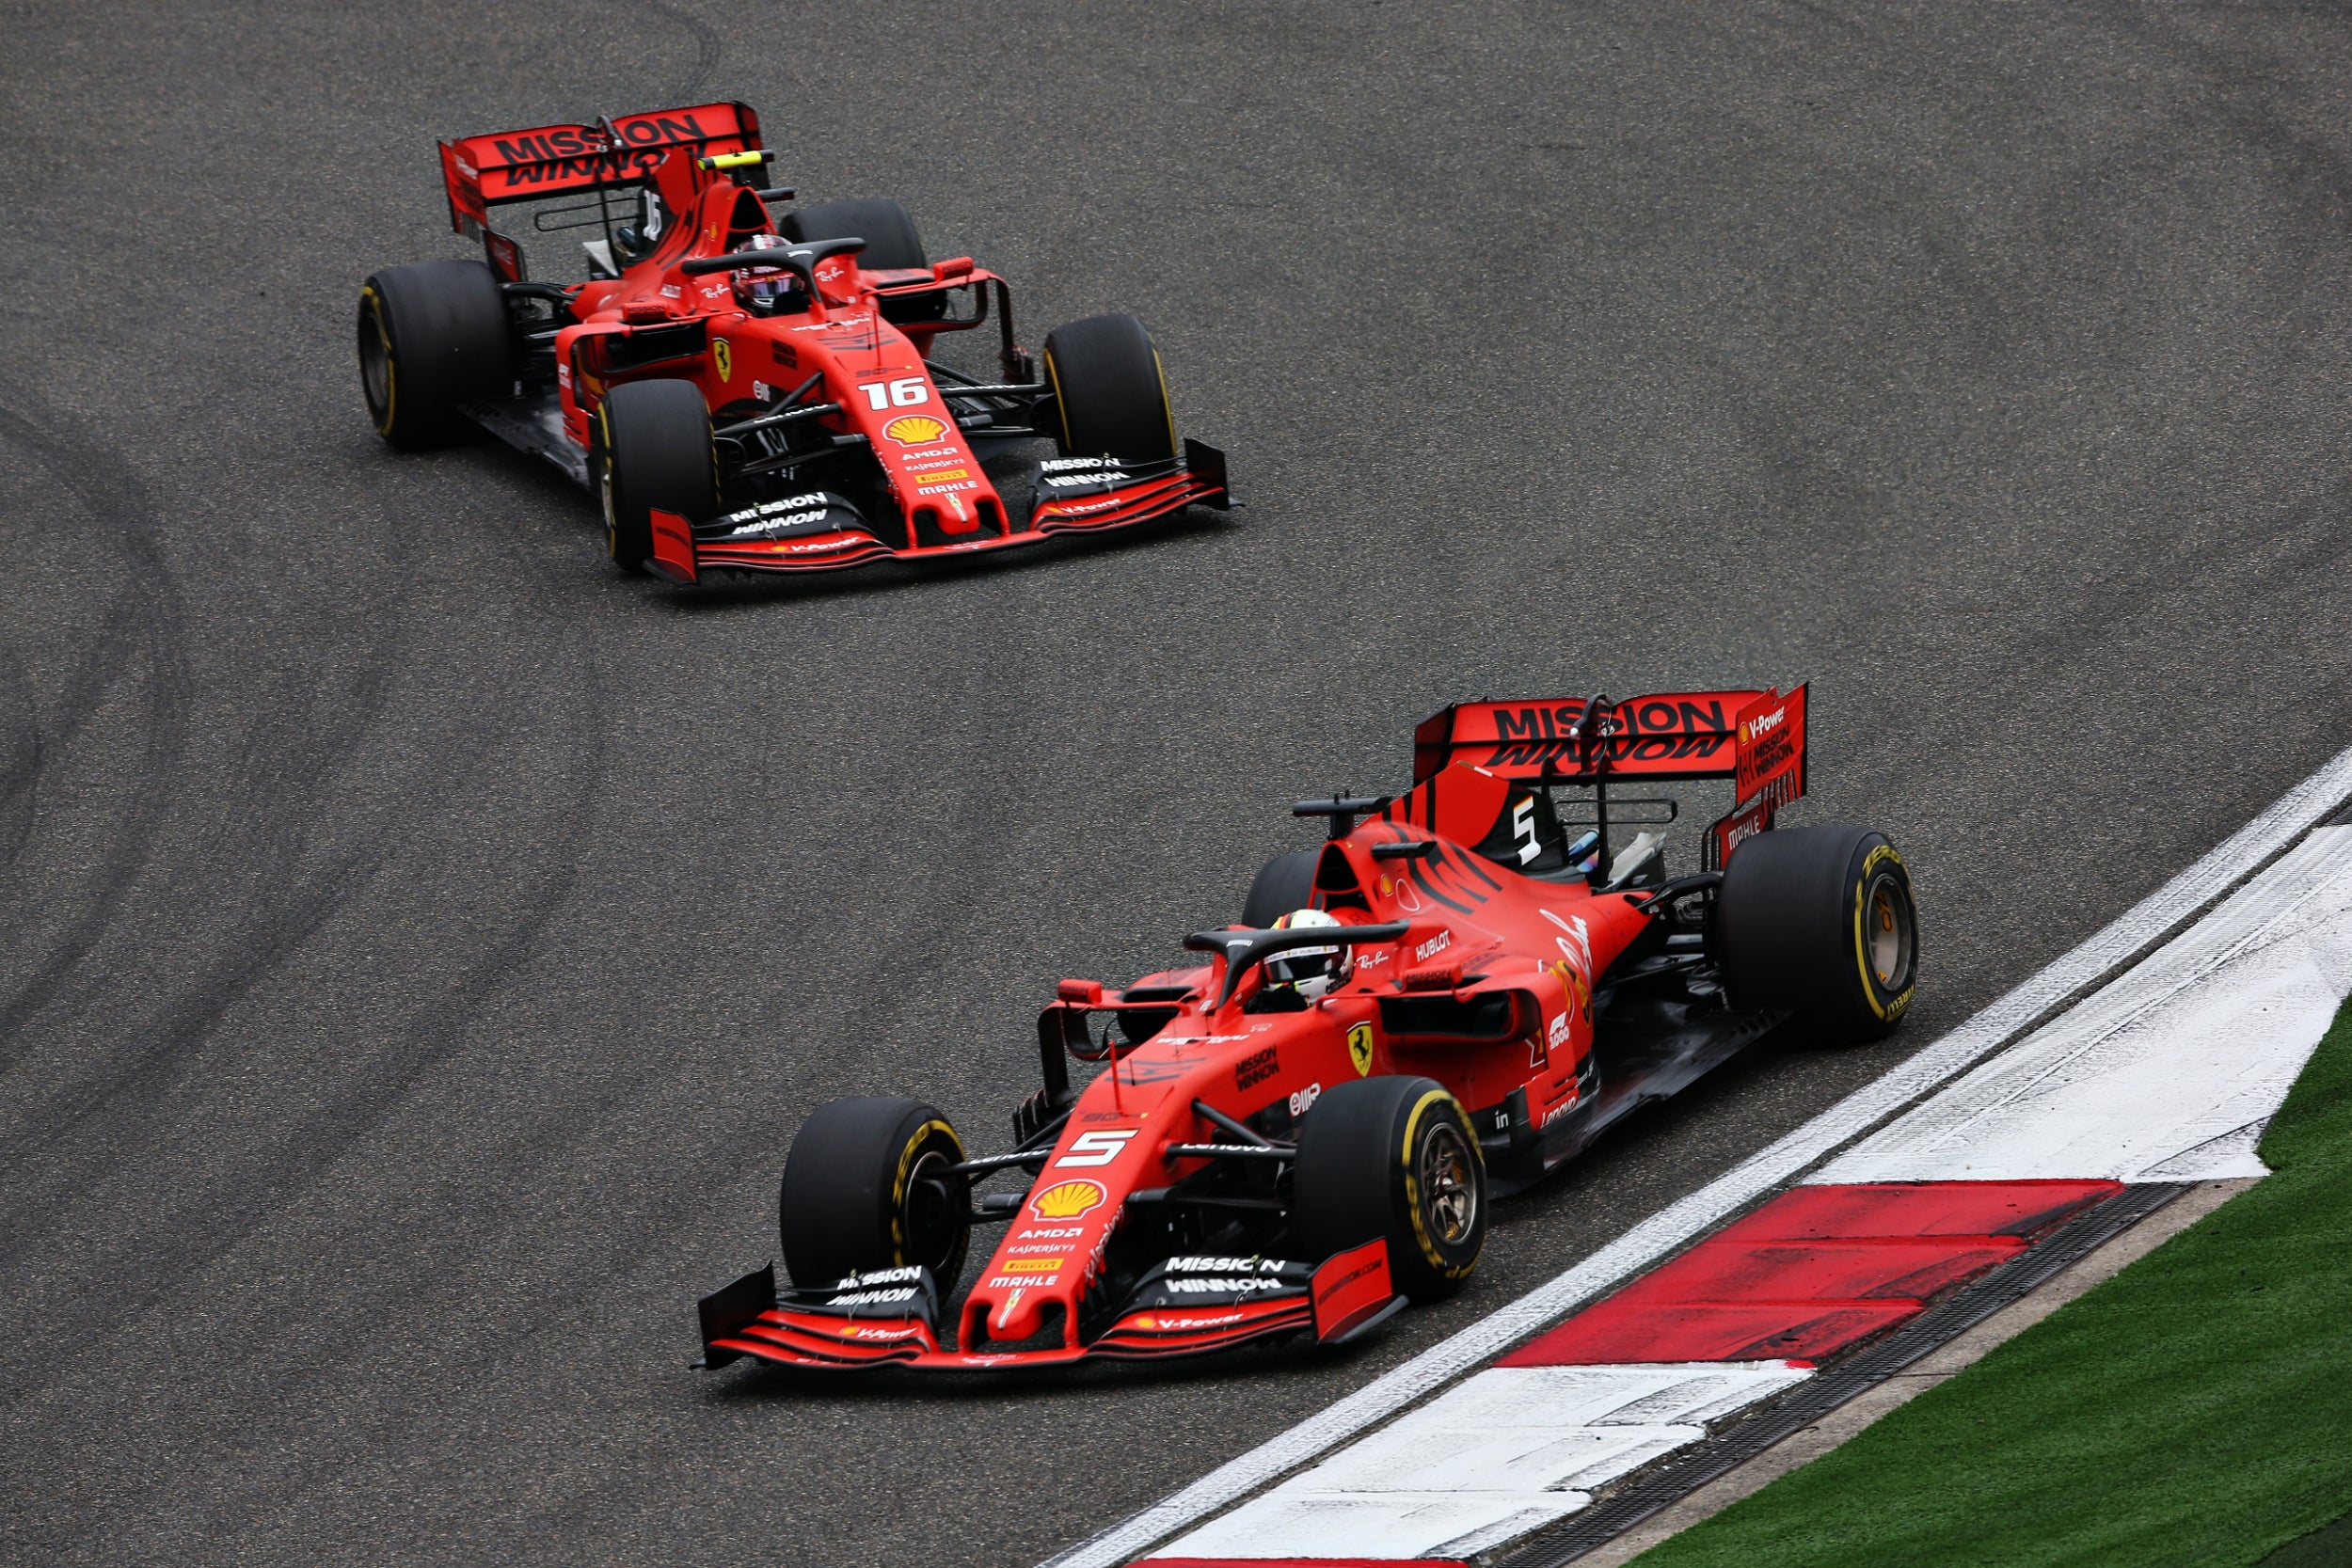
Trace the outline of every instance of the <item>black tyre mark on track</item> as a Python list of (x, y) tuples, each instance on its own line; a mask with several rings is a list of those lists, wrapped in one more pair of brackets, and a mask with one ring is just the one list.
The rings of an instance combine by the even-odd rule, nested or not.
[(662, 0), (629, 0), (638, 8), (651, 12), (689, 33), (695, 41), (695, 55), (679, 84), (669, 90), (664, 99), (682, 104), (691, 103), (705, 92), (723, 53), (723, 42), (716, 28), (680, 6)]
[(191, 684), (184, 656), (181, 596), (157, 538), (158, 519), (144, 487), (105, 444), (61, 431), (43, 414), (0, 404), (0, 438), (30, 456), (79, 512), (88, 544), (115, 552), (122, 606), (110, 618), (61, 696), (59, 730), (45, 738), (32, 725), (30, 700), (19, 686), (18, 705), (26, 715), (24, 737), (13, 750), (0, 810), (19, 819), (18, 844), (28, 831), (45, 762), (62, 752), (115, 685), (144, 665), (142, 720), (146, 734), (140, 782), (121, 830), (110, 837), (103, 863), (92, 871), (87, 909), (47, 941), (46, 954), (0, 1009), (0, 1074), (10, 1069), (26, 1045), (25, 1025), (63, 993), (75, 972), (109, 927), (148, 857), (171, 797), (173, 773), (184, 752)]
[[(124, 1323), (160, 1304), (174, 1282), (231, 1252), (255, 1231), (277, 1218), (347, 1149), (402, 1109), (407, 1095), (465, 1046), (469, 1022), (542, 950), (547, 929), (577, 888), (581, 847), (594, 832), (605, 773), (606, 708), (598, 671), (575, 646), (562, 660), (582, 696), (569, 718), (572, 789), (556, 813), (567, 830), (538, 862), (542, 866), (508, 929), (401, 1030), (407, 1048), (376, 1059), (366, 1071), (327, 1078), (318, 1111), (286, 1131), (278, 1148), (238, 1170), (234, 1188), (214, 1201), (201, 1229), (152, 1243), (120, 1265), (109, 1316)], [(52, 1109), (0, 1151), (0, 1158), (40, 1168), (42, 1196), (20, 1203), (0, 1234), (0, 1271), (18, 1266), (67, 1212), (72, 1196), (120, 1169), (126, 1158), (169, 1132), (176, 1116), (169, 1086), (202, 1065), (205, 1047), (225, 1016), (365, 887), (364, 852), (353, 851), (297, 881), (290, 896), (275, 904), (268, 928), (229, 944), (237, 956), (214, 970), (173, 1012), (67, 1106)], [(393, 663), (389, 648), (378, 648), (367, 666), (373, 701), (355, 708), (345, 727), (362, 729), (383, 704), (384, 671)], [(348, 747), (321, 747), (300, 781), (321, 790)], [(529, 576), (533, 618), (553, 615), (548, 588)], [(39, 1368), (30, 1380), (0, 1391), (18, 1398), (47, 1380)]]

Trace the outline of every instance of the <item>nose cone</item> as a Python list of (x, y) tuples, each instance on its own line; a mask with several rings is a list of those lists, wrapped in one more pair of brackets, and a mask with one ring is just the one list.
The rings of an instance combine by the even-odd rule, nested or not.
[(1016, 1287), (1009, 1291), (989, 1319), (990, 1338), (1009, 1341), (1025, 1339), (1039, 1332), (1042, 1326), (1042, 1300), (1038, 1292)]

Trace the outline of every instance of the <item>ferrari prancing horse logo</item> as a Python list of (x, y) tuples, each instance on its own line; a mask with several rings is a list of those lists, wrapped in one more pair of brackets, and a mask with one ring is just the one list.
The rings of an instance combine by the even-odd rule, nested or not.
[(724, 382), (731, 381), (732, 356), (730, 342), (723, 339), (716, 339), (712, 341), (711, 350), (713, 364), (721, 380)]
[(1347, 1041), (1351, 1060), (1359, 1076), (1368, 1075), (1372, 1060), (1374, 1046), (1374, 1031), (1370, 1022), (1361, 1022), (1349, 1027)]

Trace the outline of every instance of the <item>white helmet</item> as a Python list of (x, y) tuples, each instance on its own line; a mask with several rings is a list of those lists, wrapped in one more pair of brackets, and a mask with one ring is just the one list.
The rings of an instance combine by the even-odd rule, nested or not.
[[(1294, 947), (1268, 958), (1263, 965), (1269, 984), (1293, 988), (1303, 1000), (1317, 1000), (1344, 982), (1351, 969), (1352, 949), (1343, 944)], [(1275, 924), (1274, 929), (1338, 927), (1342, 923), (1327, 911), (1304, 908), (1282, 916)]]

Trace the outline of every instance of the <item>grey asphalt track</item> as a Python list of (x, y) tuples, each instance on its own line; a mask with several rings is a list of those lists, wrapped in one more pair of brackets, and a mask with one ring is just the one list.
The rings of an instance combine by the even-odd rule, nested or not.
[[(2342, 7), (1921, 4), (839, 7), (637, 3), (291, 8), (15, 2), (0, 8), (0, 1560), (33, 1563), (1029, 1563), (1371, 1379), (1809, 1116), (2097, 927), (2351, 740), (2352, 16)], [(1311, 838), (1283, 809), (1300, 792), (1404, 781), (1411, 722), (1447, 700), (1814, 677), (1814, 820), (1868, 819), (1907, 848), (1930, 942), (1922, 1003), (1894, 1043), (1750, 1059), (1504, 1211), (1473, 1289), (1338, 1358), (1274, 1355), (1030, 1382), (817, 1382), (756, 1370), (691, 1374), (693, 1297), (772, 1255), (773, 1177), (797, 1119), (834, 1095), (899, 1089), (933, 1100), (985, 1148), (1033, 1075), (1032, 1011), (1056, 978), (1156, 968), (1183, 932), (1232, 917), (1258, 863)], [(350, 355), (356, 285), (374, 266), (451, 254), (432, 138), (717, 97), (754, 102), (804, 195), (904, 197), (937, 256), (969, 251), (1015, 278), (1030, 342), (1056, 320), (1132, 308), (1158, 333), (1186, 430), (1227, 448), (1248, 511), (982, 570), (698, 597), (612, 574), (583, 498), (501, 448), (396, 456), (367, 429)]]

